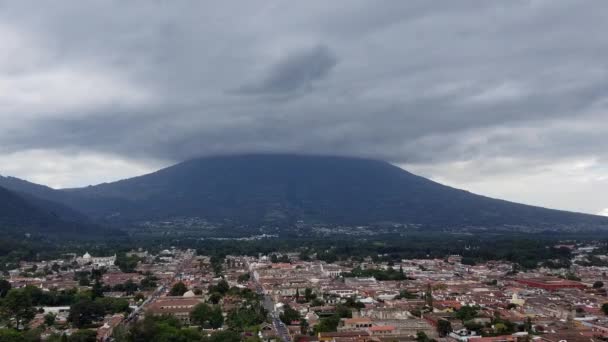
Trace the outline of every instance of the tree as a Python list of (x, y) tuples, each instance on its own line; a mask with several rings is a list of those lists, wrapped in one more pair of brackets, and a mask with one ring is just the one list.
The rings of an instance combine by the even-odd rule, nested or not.
[(115, 265), (119, 267), (122, 272), (127, 273), (131, 273), (135, 272), (135, 268), (136, 268), (138, 263), (140, 260), (138, 257), (133, 255), (129, 257), (127, 257), (125, 253), (119, 253), (121, 254), (117, 254), (116, 258)]
[(49, 327), (53, 326), (55, 324), (56, 316), (54, 313), (47, 313), (46, 315), (45, 313), (44, 319), (45, 325), (47, 325)]
[(244, 283), (249, 281), (250, 279), (250, 275), (249, 273), (245, 273), (243, 274), (238, 276), (237, 281), (240, 283)]
[(0, 341), (5, 342), (39, 342), (42, 329), (40, 328), (33, 329), (20, 331), (15, 329), (9, 328), (0, 328)]
[(156, 282), (158, 279), (156, 277), (149, 275), (145, 277), (145, 278), (141, 280), (140, 285), (142, 289), (153, 289), (157, 287), (157, 282)]
[(91, 294), (91, 298), (94, 299), (98, 298), (103, 297), (103, 289), (101, 284), (99, 280), (97, 279), (93, 285), (92, 287)]
[(595, 283), (594, 281), (593, 288), (597, 289), (602, 288), (603, 288), (604, 284), (602, 281), (596, 281)]
[(93, 301), (89, 299), (82, 299), (71, 306), (69, 314), (68, 319), (75, 327), (81, 328), (91, 324), (92, 323), (100, 320), (104, 317), (105, 313), (105, 309), (102, 303)]
[(4, 279), (0, 279), (0, 298), (2, 298), (6, 297), (6, 296), (11, 289), (12, 288), (11, 283)]
[(309, 302), (317, 297), (318, 296), (314, 293), (313, 292), (311, 288), (305, 288), (305, 298), (307, 302)]
[(213, 292), (209, 295), (208, 302), (214, 304), (218, 304), (222, 298), (222, 295), (216, 292)]
[(131, 278), (124, 283), (124, 290), (128, 295), (132, 295), (138, 290), (138, 286)]
[(602, 312), (606, 315), (608, 315), (608, 303), (603, 303), (605, 304), (602, 304), (601, 308)]
[(312, 300), (310, 304), (311, 307), (316, 307), (325, 305), (325, 302), (322, 300), (318, 298), (316, 298)]
[(321, 332), (331, 332), (336, 331), (338, 326), (340, 322), (340, 316), (335, 314), (334, 315), (324, 318), (321, 319), (319, 323), (315, 326), (313, 330), (315, 334), (317, 334)]
[(477, 315), (477, 309), (468, 305), (464, 306), (463, 306), (458, 310), (456, 312), (455, 317), (461, 320), (463, 323), (472, 319), (476, 317)]
[(291, 322), (295, 321), (299, 321), (301, 318), (300, 313), (287, 304), (286, 304), (283, 309), (283, 313), (280, 314), (280, 320), (286, 324), (291, 324)]
[(528, 333), (532, 333), (533, 331), (533, 326), (532, 321), (530, 317), (527, 317), (526, 321), (524, 323), (524, 330), (528, 332)]
[(204, 342), (240, 342), (241, 338), (240, 334), (236, 333), (237, 332), (226, 330), (228, 331), (222, 331), (216, 332), (213, 334), (208, 338), (203, 339)]
[(507, 332), (507, 326), (503, 323), (497, 323), (494, 325), (494, 329), (497, 334), (503, 334)]
[(433, 303), (432, 290), (431, 283), (427, 284), (427, 288), (425, 292), (425, 302), (428, 307), (431, 308), (433, 307)]
[(33, 306), (30, 294), (24, 290), (20, 289), (11, 289), (3, 300), (3, 308), (9, 316), (14, 319), (17, 328), (20, 328), (25, 325), (34, 318), (36, 312)]
[(220, 307), (214, 307), (211, 311), (209, 319), (209, 325), (214, 329), (218, 329), (222, 327), (224, 323), (224, 319), (222, 311)]
[(183, 296), (188, 290), (186, 286), (183, 282), (180, 281), (174, 285), (173, 286), (170, 291), (170, 295), (173, 296)]
[(440, 337), (444, 337), (448, 335), (452, 330), (451, 324), (448, 320), (442, 319), (441, 318), (438, 322), (437, 327), (437, 331)]
[(408, 290), (404, 289), (402, 290), (401, 290), (399, 295), (395, 298), (398, 299), (417, 299), (418, 297), (417, 295), (409, 292)]
[(307, 335), (308, 333), (309, 328), (309, 324), (306, 319), (301, 319), (300, 322), (300, 333), (303, 335)]
[(70, 335), (68, 339), (69, 342), (95, 342), (96, 340), (96, 332), (92, 330), (78, 330)]
[(122, 313), (126, 313), (130, 312), (129, 302), (125, 299), (119, 298), (115, 298), (105, 297), (103, 298), (99, 298), (94, 301), (103, 307), (106, 314)]
[(416, 335), (416, 341), (419, 342), (429, 342), (430, 340), (427, 335), (422, 331), (418, 331)]
[(225, 279), (221, 279), (218, 283), (214, 288), (214, 292), (215, 291), (223, 295), (227, 293), (229, 291), (230, 287), (229, 285)]
[[(207, 304), (202, 303), (195, 306), (193, 310), (190, 314), (190, 319), (193, 323), (202, 327), (207, 328), (212, 327), (211, 320), (213, 313), (214, 309)], [(223, 323), (223, 316), (222, 321), (218, 326), (213, 328), (219, 328)], [(213, 318), (217, 320), (217, 316)], [(215, 325), (218, 324), (216, 320)], [(221, 310), (220, 313), (221, 316)]]

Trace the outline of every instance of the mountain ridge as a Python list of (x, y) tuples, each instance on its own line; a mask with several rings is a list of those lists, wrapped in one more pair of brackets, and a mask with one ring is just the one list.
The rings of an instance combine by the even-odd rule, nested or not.
[(387, 162), (362, 158), (282, 154), (241, 154), (237, 155), (202, 157), (176, 164), (152, 173), (118, 181), (80, 188), (59, 190), (47, 188), (33, 188), (48, 199), (58, 201), (98, 220), (122, 222), (163, 219), (179, 216), (195, 216), (214, 221), (231, 220), (250, 223), (276, 222), (281, 223), (300, 221), (335, 224), (366, 224), (378, 222), (391, 222), (443, 227), (518, 227), (540, 229), (608, 229), (608, 218), (599, 216), (544, 208), (495, 199), (444, 185), (411, 173)]
[(5, 235), (40, 234), (50, 237), (54, 236), (59, 237), (81, 237), (92, 233), (93, 236), (98, 236), (98, 227), (86, 221), (79, 222), (76, 218), (84, 218), (72, 213), (74, 220), (65, 220), (62, 216), (64, 210), (70, 210), (62, 204), (57, 203), (53, 203), (47, 200), (36, 198), (31, 195), (22, 195), (0, 186), (0, 231)]

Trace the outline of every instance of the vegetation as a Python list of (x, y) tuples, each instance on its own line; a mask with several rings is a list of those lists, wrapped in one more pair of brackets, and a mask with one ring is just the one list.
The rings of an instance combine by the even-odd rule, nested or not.
[(602, 304), (601, 308), (602, 312), (606, 315), (608, 315), (608, 303), (603, 303), (605, 304)]
[(181, 281), (175, 284), (174, 284), (169, 293), (172, 296), (183, 296), (188, 290), (186, 286), (183, 282), (182, 283)]
[(116, 257), (115, 265), (119, 267), (121, 271), (127, 273), (131, 273), (135, 272), (135, 267), (136, 269), (138, 262), (141, 260), (136, 256), (132, 255), (132, 256), (127, 257), (125, 253), (119, 253)]
[(442, 319), (440, 319), (437, 324), (437, 330), (439, 337), (443, 337), (447, 336), (451, 331), (452, 333), (452, 328), (451, 324), (448, 320)]
[(465, 305), (467, 306), (462, 306), (460, 309), (455, 312), (455, 317), (460, 320), (464, 323), (471, 320), (476, 317), (477, 317), (478, 311), (479, 310), (475, 307), (471, 307), (473, 306)]
[(196, 305), (190, 315), (190, 319), (192, 323), (201, 327), (206, 328), (217, 329), (223, 326), (224, 322), (224, 317), (223, 317), (221, 308), (216, 306), (212, 307), (204, 303)]
[(283, 307), (283, 311), (280, 315), (280, 318), (282, 322), (289, 325), (290, 324), (295, 321), (300, 321), (301, 317), (300, 313), (287, 304)]

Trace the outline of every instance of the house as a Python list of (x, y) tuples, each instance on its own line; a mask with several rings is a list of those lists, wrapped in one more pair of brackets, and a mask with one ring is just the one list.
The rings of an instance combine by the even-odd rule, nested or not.
[(116, 314), (109, 317), (104, 320), (104, 325), (97, 329), (97, 341), (103, 341), (101, 342), (109, 341), (112, 334), (114, 330), (124, 319), (124, 315), (120, 314)]

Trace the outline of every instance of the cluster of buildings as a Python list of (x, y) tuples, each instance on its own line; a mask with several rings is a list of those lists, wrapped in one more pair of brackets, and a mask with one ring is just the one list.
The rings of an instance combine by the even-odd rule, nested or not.
[[(99, 322), (97, 330), (99, 340), (109, 340), (116, 326), (129, 324), (148, 315), (173, 315), (186, 325), (190, 325), (190, 314), (197, 304), (209, 302), (212, 295), (208, 290), (222, 282), (240, 289), (248, 289), (260, 295), (269, 314), (267, 323), (261, 325), (254, 334), (265, 341), (341, 341), (366, 342), (427, 340), (473, 342), (527, 341), (552, 342), (596, 341), (608, 338), (608, 318), (601, 309), (608, 301), (604, 283), (608, 286), (608, 267), (574, 265), (567, 269), (541, 268), (516, 272), (513, 264), (505, 261), (491, 261), (473, 266), (463, 264), (460, 256), (451, 256), (441, 259), (413, 259), (396, 262), (375, 262), (370, 258), (329, 263), (317, 260), (301, 260), (299, 253), (288, 253), (272, 258), (266, 255), (252, 256), (227, 255), (221, 262), (221, 273), (210, 257), (196, 254), (193, 250), (170, 249), (153, 254), (143, 251), (133, 251), (128, 255), (140, 259), (133, 272), (125, 273), (115, 266), (116, 256), (94, 257), (88, 253), (68, 259), (34, 263), (24, 261), (18, 269), (10, 271), (7, 279), (13, 287), (34, 286), (46, 291), (91, 289), (91, 285), (78, 280), (78, 273), (103, 268), (104, 296), (129, 300), (131, 313), (109, 315)], [(42, 323), (44, 313), (56, 312), (57, 326), (70, 330), (66, 320), (70, 306), (44, 307), (32, 323)], [(399, 280), (380, 280), (373, 276), (353, 276), (352, 270), (399, 273)], [(225, 296), (217, 302), (225, 316), (239, 305), (240, 298)], [(280, 316), (287, 310), (296, 310), (300, 319), (281, 323)], [(177, 295), (170, 290), (178, 283), (185, 284), (185, 291)], [(338, 316), (337, 325), (328, 331), (326, 323)], [(125, 290), (126, 283), (138, 285), (135, 291)], [(154, 286), (143, 287), (144, 281), (154, 280)], [(585, 253), (593, 253), (593, 249), (576, 253), (576, 258)], [(466, 317), (462, 316), (466, 310), (475, 312)]]

